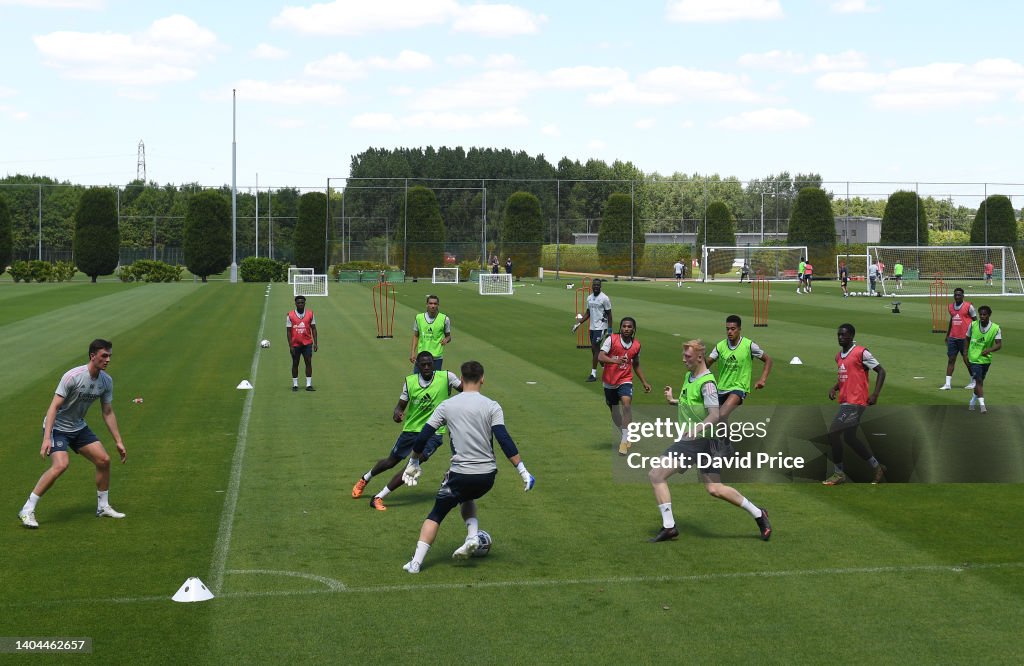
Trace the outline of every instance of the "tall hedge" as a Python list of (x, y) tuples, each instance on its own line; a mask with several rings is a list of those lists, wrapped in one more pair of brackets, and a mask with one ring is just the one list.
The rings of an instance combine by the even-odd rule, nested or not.
[(190, 198), (185, 218), (184, 241), (183, 245), (185, 262), (190, 272), (198, 276), (206, 283), (208, 276), (220, 273), (230, 266), (232, 257), (231, 209), (227, 196), (217, 190), (205, 190)]
[[(706, 213), (706, 242), (705, 238), (705, 224), (698, 224), (697, 239), (697, 255), (703, 257), (703, 248), (705, 244), (711, 246), (736, 246), (735, 234), (736, 224), (736, 219), (727, 204), (723, 201), (715, 200), (708, 205)], [(709, 266), (702, 266), (702, 270), (709, 276), (730, 272), (736, 252), (717, 251), (708, 257)]]
[(446, 231), (439, 204), (433, 190), (423, 186), (414, 186), (407, 191), (407, 204), (403, 201), (395, 237), (395, 256), (407, 275), (415, 277), (431, 277), (433, 268), (443, 266)]
[(83, 192), (74, 216), (75, 224), (73, 243), (74, 258), (79, 270), (90, 277), (92, 282), (96, 282), (98, 276), (112, 274), (119, 264), (120, 238), (116, 196), (111, 188), (90, 188)]
[(822, 189), (815, 187), (807, 187), (799, 191), (790, 216), (787, 245), (808, 245), (809, 259), (814, 266), (816, 273), (822, 273), (830, 266), (835, 266), (836, 241), (835, 220), (828, 195)]
[(619, 275), (630, 275), (635, 269), (644, 253), (645, 236), (637, 220), (633, 219), (633, 199), (628, 193), (613, 193), (608, 198), (605, 204), (598, 232), (597, 249), (600, 267), (603, 272)]
[(5, 199), (0, 196), (0, 274), (1, 276), (9, 264), (12, 257), (13, 245), (13, 230), (11, 214)]
[(540, 262), (541, 248), (543, 244), (543, 225), (540, 200), (533, 194), (526, 192), (515, 192), (507, 199), (504, 212), (502, 232), (502, 254), (513, 259), (513, 273), (517, 276), (536, 275)]
[(313, 268), (315, 273), (326, 273), (325, 257), (327, 213), (327, 195), (322, 192), (309, 192), (302, 195), (298, 201), (297, 218), (293, 240), (295, 266), (302, 268)]
[(927, 246), (929, 242), (929, 231), (924, 203), (915, 192), (905, 191), (898, 191), (890, 195), (885, 207), (881, 223), (880, 244), (885, 245), (916, 245)]
[[(1015, 245), (1017, 240), (1017, 227), (1014, 210), (1010, 199), (1003, 195), (991, 195), (984, 200), (978, 210), (971, 228), (970, 241), (971, 245)], [(986, 234), (986, 220), (987, 222), (987, 237)]]

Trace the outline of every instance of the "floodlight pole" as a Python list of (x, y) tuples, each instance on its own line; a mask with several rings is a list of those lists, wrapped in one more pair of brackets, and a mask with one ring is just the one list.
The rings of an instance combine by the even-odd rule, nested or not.
[(236, 175), (236, 92), (233, 88), (232, 95), (232, 196), (232, 262), (230, 268), (230, 283), (236, 283), (238, 278), (237, 253), (237, 198)]
[(258, 198), (259, 194), (258, 177), (258, 171), (256, 174), (256, 182), (255, 221), (255, 257), (259, 258), (259, 209)]

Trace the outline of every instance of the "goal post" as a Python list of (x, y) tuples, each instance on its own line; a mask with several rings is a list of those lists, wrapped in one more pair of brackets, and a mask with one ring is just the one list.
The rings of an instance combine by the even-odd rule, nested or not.
[[(968, 296), (1018, 295), (1024, 293), (1024, 288), (1013, 248), (1009, 246), (867, 246), (870, 261), (880, 267), (880, 286), (877, 290), (885, 296), (929, 296), (931, 283), (940, 278), (951, 288), (962, 287)], [(902, 276), (897, 280), (896, 269), (898, 263), (902, 268)], [(987, 268), (991, 265), (991, 278), (987, 278)]]
[(743, 265), (750, 269), (746, 279), (759, 278), (771, 280), (795, 280), (800, 260), (808, 256), (807, 246), (703, 246), (701, 268), (702, 281), (716, 280), (735, 281), (743, 278)]
[(459, 280), (459, 267), (434, 267), (432, 275), (432, 284), (458, 284)]
[(505, 273), (500, 274), (482, 273), (478, 276), (479, 284), (479, 293), (482, 295), (513, 295), (512, 275)]
[(306, 268), (288, 267), (288, 284), (294, 285), (296, 276), (303, 275), (313, 275), (315, 272), (313, 268)]
[(299, 274), (295, 276), (293, 286), (293, 296), (328, 296), (328, 282), (326, 274)]

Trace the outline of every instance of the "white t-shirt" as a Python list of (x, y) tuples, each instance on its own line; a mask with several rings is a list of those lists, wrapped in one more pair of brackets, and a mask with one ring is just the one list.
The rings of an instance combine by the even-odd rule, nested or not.
[(608, 322), (606, 319), (605, 311), (610, 311), (612, 306), (609, 297), (603, 292), (595, 296), (592, 292), (587, 298), (587, 305), (590, 314), (589, 323), (590, 330), (602, 330), (608, 328)]
[(674, 273), (678, 275), (683, 273), (684, 267), (681, 262), (676, 262), (673, 267)]

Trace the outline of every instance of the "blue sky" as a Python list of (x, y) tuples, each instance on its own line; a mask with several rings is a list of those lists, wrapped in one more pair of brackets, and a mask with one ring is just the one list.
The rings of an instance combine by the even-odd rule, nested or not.
[(627, 160), (646, 172), (719, 174), (749, 179), (783, 171), (820, 173), (828, 181), (1022, 182), (1020, 146), (1024, 128), (1024, 5), (1014, 2), (855, 0), (678, 0), (636, 3), (430, 0), (343, 0), (319, 3), (80, 0), (0, 0), (0, 53), (6, 68), (0, 83), (0, 174), (35, 173), (86, 184), (122, 184), (136, 177), (137, 142), (145, 141), (148, 179), (163, 183), (231, 183), (232, 88), (237, 89), (238, 184), (313, 186), (347, 175), (351, 156), (370, 147), (422, 146), (507, 147), (548, 158)]

